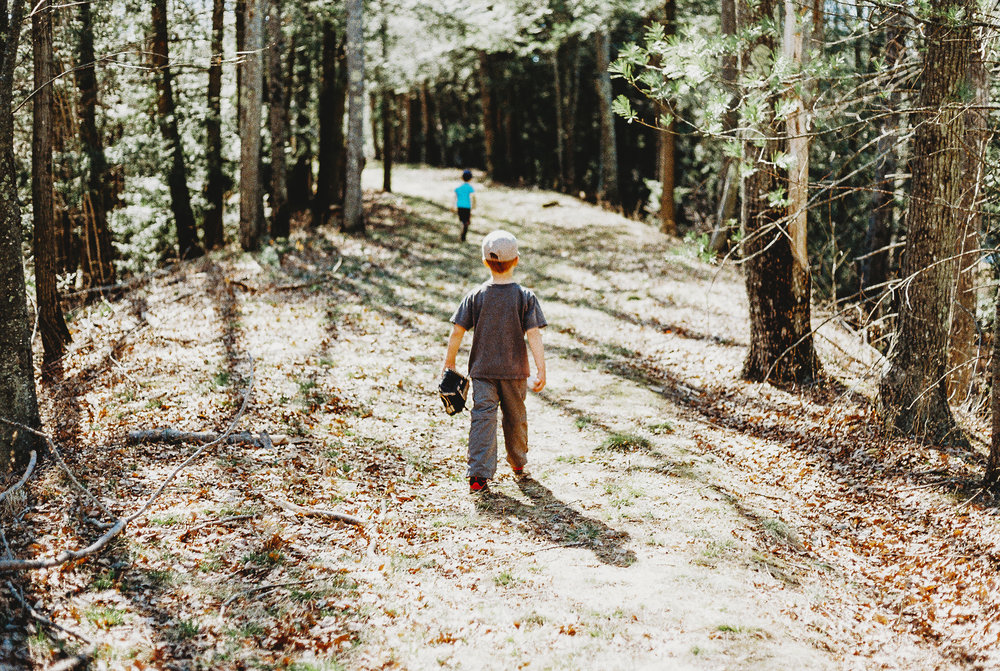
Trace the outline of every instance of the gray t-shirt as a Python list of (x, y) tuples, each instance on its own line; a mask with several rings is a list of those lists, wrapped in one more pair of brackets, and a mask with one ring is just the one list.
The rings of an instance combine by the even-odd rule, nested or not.
[(530, 291), (515, 283), (498, 284), (488, 281), (465, 296), (458, 308), (449, 320), (453, 323), (474, 332), (469, 361), (469, 377), (476, 379), (523, 379), (529, 377), (530, 372), (524, 335), (530, 329), (543, 327), (547, 325), (535, 295)]

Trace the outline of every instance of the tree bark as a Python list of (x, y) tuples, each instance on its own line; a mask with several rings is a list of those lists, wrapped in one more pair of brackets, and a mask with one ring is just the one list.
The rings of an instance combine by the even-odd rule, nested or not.
[[(809, 274), (798, 272), (796, 260), (788, 229), (789, 211), (787, 206), (773, 205), (767, 195), (787, 186), (787, 175), (772, 160), (785, 146), (775, 115), (776, 94), (770, 94), (767, 105), (762, 108), (759, 123), (748, 130), (744, 148), (745, 160), (754, 167), (743, 179), (742, 223), (744, 230), (745, 279), (750, 309), (751, 332), (750, 345), (742, 373), (744, 379), (784, 384), (810, 382), (819, 374), (819, 362), (814, 350), (811, 327)], [(751, 81), (770, 76), (776, 49), (775, 36), (767, 30), (747, 45), (743, 62), (744, 80)], [(737, 0), (738, 29), (747, 30), (774, 15), (779, 6), (776, 0)]]
[[(661, 187), (660, 210), (660, 229), (662, 233), (673, 236), (678, 236), (675, 201), (675, 160), (676, 138), (676, 123), (672, 114), (670, 100), (658, 106), (661, 115), (666, 114), (671, 114), (670, 123), (658, 134), (659, 144), (659, 162)], [(676, 34), (676, 0), (665, 0), (663, 21), (664, 33), (668, 38)]]
[[(32, 427), (39, 427), (39, 421), (30, 343), (31, 326), (28, 315), (22, 258), (21, 214), (17, 196), (17, 170), (14, 158), (14, 124), (12, 110), (12, 92), (19, 41), (25, 13), (25, 0), (12, 0), (9, 5), (4, 1), (0, 15), (0, 417)], [(41, 448), (41, 442), (32, 434), (0, 422), (0, 477), (5, 477), (26, 464), (31, 450)]]
[(596, 65), (597, 73), (595, 82), (597, 93), (600, 123), (600, 173), (597, 190), (598, 202), (617, 208), (620, 204), (620, 195), (618, 177), (618, 165), (614, 114), (612, 110), (612, 89), (609, 70), (610, 60), (610, 46), (608, 37), (602, 29), (597, 29), (594, 34)]
[(479, 70), (480, 95), (484, 144), (484, 156), (486, 171), (491, 178), (495, 178), (497, 157), (496, 144), (496, 112), (494, 104), (493, 87), (493, 79), (490, 55), (484, 50), (480, 50), (478, 54)]
[(52, 11), (50, 0), (41, 0), (32, 16), (33, 67), (35, 94), (33, 101), (32, 166), (32, 208), (34, 233), (33, 246), (38, 327), (43, 345), (43, 362), (48, 365), (61, 357), (71, 339), (61, 307), (57, 284), (52, 154), (53, 150), (52, 81), (55, 74), (52, 41)]
[(387, 193), (392, 193), (391, 180), (392, 170), (395, 147), (394, 126), (392, 117), (393, 113), (391, 102), (391, 94), (387, 91), (383, 91), (381, 95), (381, 109), (383, 144), (383, 191)]
[(206, 152), (207, 174), (205, 189), (206, 205), (203, 224), (203, 241), (206, 249), (216, 249), (224, 245), (223, 218), (224, 196), (226, 181), (223, 171), (221, 124), (221, 101), (222, 67), (224, 43), (224, 10), (225, 0), (213, 0), (212, 18), (211, 59), (208, 75), (206, 130)]
[(290, 215), (288, 205), (286, 160), (285, 153), (288, 142), (288, 113), (286, 97), (286, 84), (281, 60), (285, 50), (285, 43), (282, 25), (282, 0), (270, 0), (270, 10), (267, 22), (268, 39), (269, 99), (269, 120), (271, 139), (271, 187), (270, 191), (271, 219), (271, 238), (287, 238), (290, 233)]
[(809, 116), (805, 107), (804, 96), (808, 86), (803, 75), (805, 36), (805, 15), (795, 0), (784, 0), (784, 31), (782, 47), (783, 57), (796, 68), (798, 73), (787, 86), (786, 99), (791, 101), (792, 107), (786, 119), (787, 153), (792, 162), (788, 170), (788, 231), (792, 246), (793, 259), (792, 286), (796, 304), (808, 304), (810, 300), (810, 271), (807, 246), (808, 224), (809, 168)]
[(989, 84), (988, 73), (981, 51), (972, 53), (972, 65), (969, 72), (969, 82), (975, 89), (974, 106), (965, 112), (966, 136), (962, 173), (964, 182), (960, 206), (962, 218), (959, 225), (958, 263), (955, 300), (952, 309), (952, 323), (949, 342), (948, 379), (948, 394), (953, 403), (962, 404), (970, 397), (978, 354), (977, 349), (975, 269), (979, 261), (980, 234), (982, 229), (983, 185), (986, 162), (986, 150), (990, 137), (988, 120), (989, 98)]
[[(727, 154), (723, 158), (720, 174), (719, 200), (716, 209), (715, 225), (709, 244), (710, 251), (716, 254), (723, 252), (728, 245), (733, 222), (737, 215), (739, 192), (738, 164), (735, 158)], [(731, 93), (730, 103), (722, 121), (723, 142), (733, 142), (737, 141), (739, 91), (737, 86), (738, 66), (738, 54), (727, 52), (723, 53), (720, 73), (724, 88)], [(721, 33), (728, 38), (736, 35), (736, 0), (720, 0), (720, 25)]]
[[(295, 79), (296, 87), (294, 97), (296, 114), (295, 128), (293, 137), (295, 162), (289, 174), (288, 191), (289, 210), (296, 213), (308, 210), (312, 200), (313, 182), (312, 164), (313, 160), (313, 145), (311, 141), (312, 125), (309, 114), (313, 81), (312, 72), (312, 57), (304, 44), (302, 48), (291, 52), (288, 59), (295, 62)], [(304, 17), (308, 20), (312, 17), (307, 11)], [(293, 44), (299, 42), (297, 31)]]
[[(888, 96), (878, 124), (877, 154), (872, 202), (861, 269), (860, 290), (862, 298), (871, 318), (877, 319), (891, 308), (881, 300), (887, 290), (885, 284), (889, 277), (890, 249), (895, 217), (895, 184), (898, 158), (897, 149), (899, 130), (899, 110), (901, 102), (898, 77), (891, 75), (886, 85)], [(883, 53), (877, 55), (885, 60), (886, 68), (892, 73), (898, 68), (905, 55), (905, 39), (908, 28), (903, 18), (899, 13), (889, 9), (891, 13), (888, 18)]]
[(925, 26), (927, 40), (918, 109), (924, 111), (917, 120), (911, 164), (911, 192), (907, 223), (907, 236), (902, 273), (905, 285), (901, 296), (895, 343), (886, 372), (880, 380), (876, 406), (877, 415), (886, 427), (939, 443), (965, 443), (949, 407), (946, 390), (946, 372), (951, 305), (954, 297), (957, 262), (954, 256), (958, 234), (966, 216), (959, 205), (966, 182), (962, 179), (967, 120), (962, 100), (973, 53), (979, 50), (972, 25), (977, 8), (976, 0), (933, 0)]
[(348, 135), (345, 195), (344, 202), (344, 231), (356, 234), (364, 232), (364, 220), (361, 177), (364, 164), (364, 124), (365, 90), (363, 11), (363, 0), (347, 0), (347, 65), (349, 86)]
[(259, 249), (261, 235), (263, 231), (262, 210), (262, 189), (260, 173), (262, 94), (263, 80), (261, 51), (263, 44), (263, 14), (260, 0), (246, 0), (246, 11), (244, 20), (245, 40), (243, 60), (241, 64), (242, 74), (242, 87), (239, 126), (241, 149), (240, 176), (240, 240), (241, 248), (248, 251)]
[(562, 70), (560, 62), (560, 54), (562, 50), (561, 44), (552, 52), (551, 63), (553, 71), (554, 102), (556, 126), (556, 135), (555, 139), (557, 176), (555, 186), (556, 190), (563, 190), (565, 186), (565, 139), (564, 104), (562, 86)]
[(204, 254), (198, 242), (196, 228), (187, 181), (187, 174), (173, 91), (173, 79), (170, 64), (168, 35), (167, 0), (153, 0), (151, 6), (153, 33), (152, 57), (154, 66), (158, 71), (158, 111), (160, 131), (170, 154), (170, 167), (167, 179), (171, 197), (171, 207), (175, 222), (180, 259), (195, 258)]
[[(995, 494), (1000, 492), (1000, 318), (994, 317), (993, 341), (991, 351), (991, 374), (990, 378), (991, 386), (990, 403), (992, 419), (991, 426), (991, 445), (984, 480), (984, 485), (990, 488)], [(995, 308), (995, 315), (1000, 315), (1000, 287), (998, 287), (994, 304)]]
[(237, 84), (237, 110), (242, 110), (243, 106), (242, 99), (243, 87), (242, 83), (243, 75), (243, 70), (242, 61), (245, 56), (246, 42), (246, 4), (247, 0), (236, 0), (234, 9), (235, 17), (235, 33), (237, 60), (236, 74)]
[(334, 25), (331, 21), (325, 21), (323, 27), (322, 67), (319, 100), (319, 168), (313, 210), (313, 225), (325, 225), (329, 218), (331, 205), (341, 202), (343, 183), (343, 173), (341, 169), (341, 156), (344, 146), (343, 122), (345, 109), (347, 86), (347, 69), (344, 63), (344, 45), (339, 39)]
[(107, 213), (110, 207), (110, 197), (108, 189), (110, 182), (103, 141), (97, 123), (97, 101), (98, 87), (96, 75), (93, 29), (90, 3), (84, 3), (79, 6), (80, 31), (79, 50), (79, 66), (76, 73), (76, 82), (80, 97), (80, 138), (83, 152), (88, 158), (87, 190), (84, 196), (82, 222), (82, 253), (81, 264), (84, 289), (112, 285), (115, 281), (111, 236), (107, 221)]

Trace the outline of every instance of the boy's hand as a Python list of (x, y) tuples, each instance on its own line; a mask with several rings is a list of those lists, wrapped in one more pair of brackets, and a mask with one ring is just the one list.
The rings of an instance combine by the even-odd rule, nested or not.
[(536, 373), (535, 378), (535, 383), (531, 390), (536, 393), (540, 392), (545, 387), (546, 381), (545, 375), (544, 371)]

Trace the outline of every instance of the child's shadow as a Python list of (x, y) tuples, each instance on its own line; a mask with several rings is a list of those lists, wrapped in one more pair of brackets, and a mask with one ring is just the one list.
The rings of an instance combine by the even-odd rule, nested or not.
[(622, 547), (630, 538), (627, 533), (613, 529), (604, 523), (586, 516), (559, 500), (549, 489), (529, 476), (517, 481), (518, 487), (530, 500), (533, 505), (526, 504), (498, 491), (491, 491), (477, 501), (477, 508), (480, 512), (504, 519), (514, 516), (526, 523), (527, 529), (535, 535), (566, 547), (583, 547), (589, 549), (604, 563), (620, 567), (630, 566), (636, 559), (635, 553)]

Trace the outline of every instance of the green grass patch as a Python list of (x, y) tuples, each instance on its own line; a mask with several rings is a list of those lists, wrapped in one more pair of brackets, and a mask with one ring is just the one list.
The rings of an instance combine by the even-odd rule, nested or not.
[(509, 571), (505, 571), (494, 577), (494, 582), (497, 586), (506, 587), (512, 586), (521, 581), (509, 572)]
[(124, 609), (120, 609), (109, 606), (93, 605), (88, 608), (84, 613), (85, 619), (100, 629), (107, 629), (124, 624), (126, 612)]
[(672, 423), (668, 421), (654, 424), (647, 426), (648, 430), (655, 435), (671, 434), (675, 432), (675, 428)]
[(651, 442), (646, 438), (635, 434), (625, 433), (614, 433), (606, 438), (603, 442), (597, 449), (604, 451), (611, 451), (624, 453), (636, 451), (647, 450), (651, 448)]

